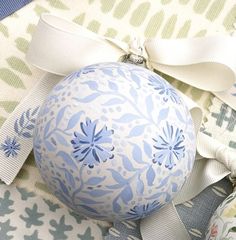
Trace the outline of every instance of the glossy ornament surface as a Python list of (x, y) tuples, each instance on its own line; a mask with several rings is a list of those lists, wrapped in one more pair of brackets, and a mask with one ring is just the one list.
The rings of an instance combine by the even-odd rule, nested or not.
[(189, 111), (177, 91), (168, 83), (158, 75), (144, 68), (124, 63), (102, 63), (83, 68), (79, 71), (71, 74), (54, 87), (41, 108), (37, 122), (34, 137), (34, 151), (37, 165), (45, 182), (54, 194), (69, 207), (79, 213), (96, 219), (109, 220), (138, 219), (142, 218), (169, 202), (181, 188), (191, 170), (194, 161), (196, 148), (194, 127)]
[(236, 192), (233, 192), (233, 193), (229, 195), (217, 209), (213, 215), (210, 221), (208, 229), (206, 235), (206, 240), (232, 240), (236, 239)]

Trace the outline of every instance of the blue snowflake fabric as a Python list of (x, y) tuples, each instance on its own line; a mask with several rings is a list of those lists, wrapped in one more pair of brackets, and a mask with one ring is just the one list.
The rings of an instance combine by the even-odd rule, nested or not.
[(18, 143), (16, 138), (15, 137), (13, 138), (7, 137), (5, 141), (0, 146), (0, 150), (4, 151), (4, 153), (6, 157), (16, 157), (18, 154), (19, 149), (20, 151), (20, 144)]

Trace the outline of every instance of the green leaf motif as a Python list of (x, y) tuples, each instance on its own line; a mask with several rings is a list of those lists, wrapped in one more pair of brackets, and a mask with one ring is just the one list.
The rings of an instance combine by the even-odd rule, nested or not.
[(177, 38), (186, 38), (190, 29), (191, 25), (191, 20), (187, 20), (184, 24), (180, 29), (177, 35)]
[(8, 29), (5, 25), (0, 22), (0, 31), (5, 37), (9, 37), (9, 34)]
[(41, 6), (36, 4), (35, 8), (34, 9), (34, 10), (39, 17), (42, 13), (47, 13), (50, 11), (45, 8)]
[(113, 16), (118, 19), (120, 19), (124, 17), (129, 10), (133, 1), (134, 0), (123, 0), (119, 2), (114, 11)]
[(4, 108), (5, 111), (9, 113), (13, 112), (13, 111), (16, 107), (18, 104), (18, 102), (14, 101), (0, 101), (0, 107)]
[(142, 3), (136, 8), (132, 14), (130, 21), (130, 24), (136, 27), (140, 26), (142, 24), (146, 17), (150, 8), (150, 4), (149, 2), (145, 2), (143, 3)]
[(236, 9), (236, 5), (234, 5), (232, 9), (229, 9), (231, 10), (227, 13), (225, 18), (224, 19), (223, 24), (226, 29), (226, 30), (230, 30), (234, 29), (233, 24), (235, 23)]
[(36, 28), (36, 25), (34, 24), (29, 24), (26, 31), (28, 31), (26, 32), (32, 35), (34, 32)]
[(58, 0), (48, 0), (49, 3), (52, 7), (64, 10), (68, 10), (69, 9), (62, 1)]
[(7, 84), (15, 88), (18, 88), (25, 89), (25, 87), (23, 83), (23, 82), (20, 77), (10, 70), (6, 68), (0, 68), (0, 79), (4, 81)]
[(219, 16), (224, 7), (226, 0), (215, 0), (212, 4), (209, 10), (207, 11), (206, 16), (208, 20), (213, 21)]
[(145, 30), (145, 37), (150, 38), (151, 38), (155, 37), (162, 24), (164, 20), (164, 11), (162, 11), (164, 10), (160, 11), (154, 14), (150, 19)]
[(170, 38), (172, 35), (174, 31), (176, 22), (177, 22), (177, 15), (172, 15), (167, 21), (165, 24), (165, 25), (162, 31), (162, 38)]
[(17, 49), (24, 53), (26, 53), (26, 52), (28, 49), (29, 42), (25, 39), (20, 37), (15, 40), (15, 41)]
[(6, 119), (6, 118), (0, 116), (0, 128), (2, 126)]
[(32, 73), (29, 68), (25, 63), (25, 62), (20, 59), (16, 57), (13, 56), (6, 59), (6, 60), (8, 64), (9, 64), (11, 68), (21, 73), (23, 73), (27, 75), (32, 75)]
[(85, 17), (85, 13), (83, 13), (73, 19), (73, 22), (78, 23), (76, 24), (82, 25), (84, 21)]
[(100, 23), (98, 21), (94, 20), (90, 21), (87, 28), (92, 31), (96, 33), (97, 33), (100, 27)]
[(117, 34), (117, 31), (116, 30), (112, 28), (108, 28), (105, 34), (106, 37), (115, 38)]
[(108, 0), (110, 1), (105, 0), (101, 0), (101, 8), (102, 12), (106, 13), (112, 10), (113, 7), (115, 3), (115, 0)]

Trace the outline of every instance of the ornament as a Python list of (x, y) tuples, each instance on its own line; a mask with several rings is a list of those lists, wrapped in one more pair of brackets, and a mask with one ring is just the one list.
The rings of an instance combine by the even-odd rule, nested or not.
[(158, 75), (144, 68), (126, 63), (102, 63), (85, 67), (80, 70), (69, 75), (54, 87), (42, 106), (37, 120), (34, 137), (34, 151), (36, 162), (42, 177), (52, 192), (64, 203), (76, 212), (92, 218), (111, 221), (128, 219), (132, 220), (142, 218), (157, 210), (171, 201), (180, 190), (191, 171), (195, 157), (196, 148), (194, 126), (189, 112), (178, 92), (167, 82)]
[(232, 193), (222, 202), (213, 215), (210, 221), (208, 229), (206, 235), (206, 240), (220, 240), (224, 239), (227, 240), (236, 239), (236, 193), (235, 191)]

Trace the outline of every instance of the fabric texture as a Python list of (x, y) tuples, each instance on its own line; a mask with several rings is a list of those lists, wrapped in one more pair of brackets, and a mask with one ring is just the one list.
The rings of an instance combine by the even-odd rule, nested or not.
[[(236, 5), (233, 1), (219, 0), (206, 1), (194, 0), (181, 0), (143, 1), (121, 0), (117, 1), (91, 0), (84, 1), (80, 0), (35, 0), (12, 15), (0, 21), (0, 44), (1, 48), (0, 65), (0, 127), (18, 104), (37, 82), (44, 73), (26, 63), (25, 56), (30, 39), (41, 13), (48, 12), (64, 17), (86, 27), (94, 32), (114, 38), (118, 38), (127, 42), (134, 36), (138, 36), (142, 38), (152, 37), (163, 38), (181, 38), (211, 35), (216, 33), (228, 34), (233, 30), (236, 14)], [(106, 235), (106, 239), (141, 239), (138, 222), (130, 222), (114, 223), (113, 227), (109, 229), (112, 223), (89, 220), (82, 220), (82, 226), (80, 221), (68, 220), (69, 216), (68, 211), (48, 190), (35, 166), (33, 154), (31, 154), (14, 182), (11, 186), (0, 185), (0, 201), (10, 202), (9, 211), (0, 217), (1, 233), (9, 236), (4, 239), (12, 239), (19, 234), (24, 239), (45, 239), (40, 230), (36, 230), (38, 221), (43, 222), (42, 227), (51, 239), (76, 239), (71, 236), (75, 236), (79, 239), (103, 239)], [(198, 103), (205, 111), (208, 121), (205, 125), (205, 130), (209, 135), (218, 138), (231, 147), (235, 148), (235, 119), (233, 111), (215, 98), (210, 93), (201, 91), (162, 74), (172, 84)], [(182, 205), (177, 208), (182, 220), (193, 239), (203, 239), (207, 220), (217, 206), (227, 195), (230, 191), (230, 185), (225, 179), (209, 188), (202, 193), (207, 199), (201, 194), (195, 199)], [(28, 219), (27, 212), (34, 212), (42, 213), (41, 206), (48, 220), (43, 217), (38, 220), (31, 218), (28, 224), (19, 216)], [(62, 238), (56, 238), (50, 231), (54, 231), (58, 224), (65, 225), (67, 230)], [(53, 204), (60, 206), (56, 211), (63, 211), (59, 216), (48, 208), (43, 199), (50, 200)], [(204, 227), (199, 216), (196, 220), (194, 212), (199, 212), (200, 207), (205, 214), (209, 212), (209, 216), (205, 215)], [(26, 194), (35, 196), (22, 198), (18, 189), (25, 189)], [(12, 222), (11, 212), (18, 216), (17, 220), (13, 219), (24, 225), (24, 229), (16, 222)], [(214, 203), (208, 211), (204, 208), (210, 206), (202, 204), (206, 201), (210, 202), (211, 198)], [(25, 206), (23, 208), (12, 202), (15, 198)], [(213, 104), (207, 117), (208, 109), (213, 98)], [(226, 138), (221, 138), (223, 133)]]
[(13, 13), (19, 9), (23, 7), (27, 4), (31, 2), (33, 0), (2, 0), (0, 4), (0, 20), (8, 16)]

